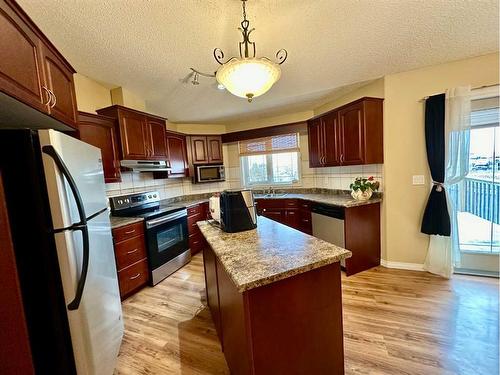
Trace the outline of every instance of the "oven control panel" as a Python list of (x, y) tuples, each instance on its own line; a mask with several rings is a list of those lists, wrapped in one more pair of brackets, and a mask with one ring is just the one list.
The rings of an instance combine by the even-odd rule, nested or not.
[(117, 211), (130, 208), (141, 206), (152, 203), (160, 202), (160, 197), (159, 192), (155, 192), (150, 192), (130, 194), (131, 195), (118, 196), (109, 198), (112, 211)]

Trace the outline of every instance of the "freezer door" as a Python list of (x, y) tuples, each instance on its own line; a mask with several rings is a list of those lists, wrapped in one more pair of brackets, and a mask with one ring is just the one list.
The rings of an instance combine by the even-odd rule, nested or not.
[[(123, 327), (121, 305), (108, 212), (106, 211), (88, 221), (90, 250), (89, 267), (81, 303), (77, 310), (68, 311), (70, 331), (78, 374), (89, 375), (103, 375), (112, 374), (114, 369), (123, 334)], [(82, 235), (80, 231), (64, 231), (55, 235), (57, 249), (66, 303), (70, 303), (74, 298), (77, 283), (81, 273), (83, 253)]]
[[(107, 202), (101, 156), (99, 149), (62, 133), (52, 130), (42, 130), (38, 132), (41, 146), (51, 145), (63, 161), (74, 180), (82, 198), (84, 208), (87, 217), (93, 215), (107, 207)], [(54, 228), (65, 228), (80, 220), (75, 201), (68, 184), (58, 170), (52, 158), (46, 154), (42, 154), (46, 181), (48, 190)]]

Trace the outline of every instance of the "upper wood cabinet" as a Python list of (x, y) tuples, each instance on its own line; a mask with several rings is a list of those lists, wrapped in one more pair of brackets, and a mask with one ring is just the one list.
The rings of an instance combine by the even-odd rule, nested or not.
[(73, 78), (74, 70), (18, 5), (12, 0), (0, 0), (0, 56), (0, 91), (44, 113), (73, 128), (77, 128), (77, 113), (76, 99)]
[(119, 138), (120, 148), (121, 154), (119, 159), (126, 160), (168, 160), (168, 154), (166, 142), (166, 123), (164, 118), (138, 111), (118, 105), (112, 106), (97, 110), (98, 113), (104, 115), (115, 118), (118, 123), (118, 130), (117, 134)]
[(322, 117), (314, 119), (308, 122), (308, 131), (309, 135), (308, 139), (309, 145), (309, 161), (310, 167), (323, 167), (340, 165), (340, 158), (338, 140), (339, 137), (337, 113), (335, 112)]
[(222, 143), (221, 136), (207, 136), (208, 160), (209, 163), (222, 163), (223, 161), (222, 148)]
[(190, 141), (192, 157), (192, 163), (207, 163), (209, 162), (207, 142), (207, 136), (191, 136)]
[(188, 137), (188, 144), (189, 148), (188, 152), (192, 164), (200, 164), (221, 163), (223, 162), (222, 145), (222, 141), (221, 136), (217, 135), (194, 135)]
[(49, 114), (61, 121), (68, 124), (76, 124), (77, 120), (77, 109), (76, 100), (73, 77), (74, 71), (68, 68), (58, 55), (45, 46), (42, 49), (46, 87), (52, 94), (52, 101), (48, 107)]
[(106, 183), (117, 182), (121, 181), (120, 167), (118, 145), (115, 129), (115, 120), (109, 117), (82, 112), (78, 112), (78, 116), (79, 138), (83, 141), (101, 149), (102, 161), (104, 173), (104, 178)]
[(308, 121), (309, 161), (310, 167), (323, 167), (345, 165), (357, 165), (383, 163), (383, 99), (365, 97), (341, 107), (317, 118)]
[(186, 137), (181, 134), (167, 131), (166, 139), (167, 141), (168, 155), (168, 159), (170, 163), (171, 170), (169, 172), (168, 177), (188, 177), (189, 173), (187, 156), (186, 145)]

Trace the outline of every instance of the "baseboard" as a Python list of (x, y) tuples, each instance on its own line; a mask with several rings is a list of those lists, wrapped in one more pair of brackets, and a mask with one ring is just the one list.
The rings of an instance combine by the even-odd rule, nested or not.
[(397, 262), (389, 261), (382, 259), (381, 260), (381, 265), (387, 268), (401, 269), (417, 271), (424, 271), (424, 266), (423, 264), (413, 263)]

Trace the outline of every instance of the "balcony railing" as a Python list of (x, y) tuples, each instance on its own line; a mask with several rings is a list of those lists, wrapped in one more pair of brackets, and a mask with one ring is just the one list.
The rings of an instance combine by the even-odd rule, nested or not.
[(464, 182), (463, 197), (464, 201), (463, 210), (486, 220), (491, 221), (496, 224), (500, 224), (500, 183), (495, 183), (490, 181), (468, 178), (466, 178)]

